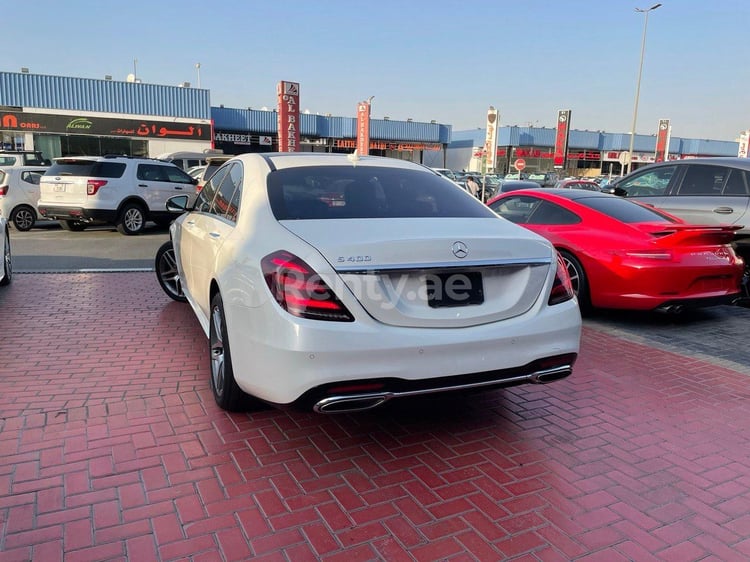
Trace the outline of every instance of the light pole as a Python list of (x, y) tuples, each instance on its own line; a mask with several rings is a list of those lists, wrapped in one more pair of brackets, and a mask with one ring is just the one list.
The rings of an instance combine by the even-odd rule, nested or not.
[(632, 163), (635, 133), (637, 118), (640, 88), (645, 50), (647, 25), (649, 12), (654, 10), (663, 5), (660, 2), (646, 9), (635, 8), (635, 12), (643, 13), (645, 14), (639, 67), (634, 107), (633, 117), (630, 140), (628, 162), (627, 161), (628, 173), (632, 170)]
[(195, 67), (197, 71), (197, 86), (199, 90), (201, 87), (201, 82), (200, 71), (201, 63), (199, 62), (195, 64)]

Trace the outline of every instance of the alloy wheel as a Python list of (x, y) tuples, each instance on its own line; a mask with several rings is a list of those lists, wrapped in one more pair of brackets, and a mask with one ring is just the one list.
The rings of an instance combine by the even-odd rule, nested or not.
[(210, 338), (210, 351), (211, 373), (215, 391), (218, 396), (222, 395), (224, 390), (225, 377), (224, 354), (223, 331), (223, 317), (221, 309), (214, 305), (211, 316), (212, 328)]

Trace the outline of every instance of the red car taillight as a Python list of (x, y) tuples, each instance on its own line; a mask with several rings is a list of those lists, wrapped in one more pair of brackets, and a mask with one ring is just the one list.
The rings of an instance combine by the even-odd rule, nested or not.
[(561, 256), (558, 253), (557, 260), (557, 266), (555, 278), (548, 302), (549, 305), (555, 305), (569, 300), (573, 298), (575, 294), (572, 285), (570, 277)]
[(286, 251), (278, 251), (265, 257), (261, 261), (261, 266), (265, 280), (276, 302), (285, 310), (294, 316), (311, 319), (346, 322), (351, 322), (355, 320), (351, 314), (328, 286), (308, 264), (296, 256)]
[(0, 196), (4, 196), (7, 195), (9, 186), (7, 184), (5, 185), (0, 185)]
[(101, 187), (107, 184), (107, 180), (88, 180), (87, 185), (87, 195), (95, 195)]

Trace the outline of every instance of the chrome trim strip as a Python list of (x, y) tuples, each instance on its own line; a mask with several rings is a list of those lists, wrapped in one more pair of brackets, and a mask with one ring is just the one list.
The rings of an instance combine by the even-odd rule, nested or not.
[(364, 266), (360, 265), (342, 266), (335, 266), (335, 271), (341, 273), (364, 274), (370, 274), (394, 272), (407, 270), (412, 271), (421, 271), (455, 269), (459, 269), (464, 270), (474, 268), (533, 266), (549, 265), (553, 262), (552, 258), (545, 257), (545, 258), (494, 260), (484, 260), (439, 262), (435, 262), (419, 264), (388, 264)]
[[(344, 413), (368, 410), (379, 406), (392, 399), (471, 389), (500, 384), (508, 384), (518, 382), (527, 382), (539, 384), (545, 384), (543, 378), (552, 376), (554, 381), (569, 376), (572, 372), (572, 365), (563, 365), (554, 368), (537, 371), (519, 376), (466, 384), (399, 392), (386, 391), (349, 395), (331, 396), (320, 400), (314, 405), (313, 410), (318, 413)], [(326, 410), (327, 407), (348, 402), (365, 402), (372, 401), (371, 405), (364, 407), (357, 407), (346, 409), (340, 409)]]

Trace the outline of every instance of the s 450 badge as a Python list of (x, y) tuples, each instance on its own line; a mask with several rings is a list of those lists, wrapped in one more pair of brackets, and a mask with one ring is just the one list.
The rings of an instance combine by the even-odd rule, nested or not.
[(363, 263), (372, 261), (372, 257), (369, 255), (360, 255), (356, 256), (340, 256), (336, 259), (338, 263)]

